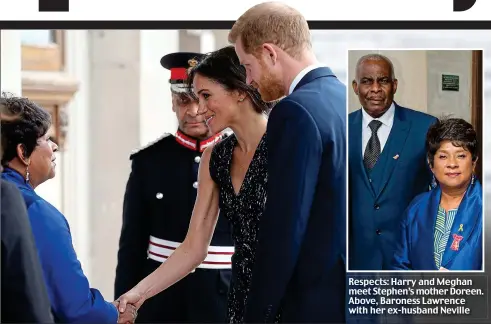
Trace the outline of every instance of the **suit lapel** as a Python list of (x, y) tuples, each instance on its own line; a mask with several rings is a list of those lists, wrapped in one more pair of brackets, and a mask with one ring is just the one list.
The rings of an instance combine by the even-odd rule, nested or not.
[(480, 196), (481, 187), (478, 181), (474, 185), (470, 185), (462, 201), (459, 206), (457, 213), (454, 220), (446, 248), (442, 260), (442, 266), (446, 268), (451, 261), (458, 255), (469, 238), (472, 234), (482, 212), (481, 195)]
[(369, 181), (365, 168), (363, 161), (362, 148), (362, 114), (360, 109), (355, 113), (355, 117), (353, 123), (349, 126), (350, 130), (349, 143), (350, 151), (349, 155), (353, 162), (352, 164), (354, 169), (354, 174), (359, 174), (363, 179), (364, 183), (372, 194), (374, 197), (375, 195), (372, 186)]
[(387, 154), (386, 157), (386, 162), (381, 183), (377, 192), (377, 199), (385, 188), (393, 172), (395, 167), (400, 159), (405, 157), (401, 156), (405, 143), (411, 127), (411, 122), (406, 120), (402, 114), (401, 108), (395, 103), (395, 109), (394, 120), (392, 128), (390, 132), (388, 140), (384, 148)]
[(320, 67), (312, 70), (307, 73), (299, 82), (295, 87), (293, 91), (297, 90), (297, 89), (306, 84), (311, 82), (316, 79), (322, 77), (336, 77), (330, 68), (326, 67)]

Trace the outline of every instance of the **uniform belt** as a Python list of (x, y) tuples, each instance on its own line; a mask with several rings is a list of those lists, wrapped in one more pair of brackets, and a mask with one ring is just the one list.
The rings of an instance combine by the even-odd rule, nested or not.
[[(206, 258), (197, 268), (216, 269), (230, 269), (232, 264), (231, 258), (234, 253), (234, 246), (209, 246), (208, 250), (208, 254)], [(165, 240), (151, 236), (150, 235), (148, 251), (148, 258), (160, 262), (165, 262), (167, 259), (181, 243)]]

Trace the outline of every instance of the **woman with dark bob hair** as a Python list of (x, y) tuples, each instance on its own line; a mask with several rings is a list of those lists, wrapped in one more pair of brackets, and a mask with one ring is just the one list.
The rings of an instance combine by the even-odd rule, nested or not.
[(218, 217), (226, 217), (232, 223), (235, 252), (232, 259), (232, 277), (228, 300), (228, 322), (243, 322), (243, 316), (254, 260), (259, 221), (264, 210), (266, 199), (267, 171), (267, 152), (266, 141), (267, 113), (273, 104), (262, 101), (257, 90), (246, 84), (246, 70), (241, 65), (233, 47), (229, 46), (216, 51), (208, 55), (190, 71), (189, 78), (194, 94), (199, 100), (199, 113), (204, 114), (208, 125), (213, 133), (229, 128), (235, 133), (204, 152), (201, 160), (198, 181), (198, 194), (186, 239), (160, 267), (125, 294), (119, 298), (121, 311), (127, 303), (140, 307), (144, 301), (172, 285), (193, 271), (207, 256), (208, 248)]
[(477, 160), (477, 135), (471, 124), (462, 119), (452, 118), (437, 121), (434, 125), (429, 128), (427, 135), (427, 154), (428, 162), (434, 176), (431, 190), (416, 197), (407, 208), (401, 226), (400, 238), (393, 259), (392, 270), (439, 270), (443, 271), (454, 270), (482, 270), (482, 247), (483, 243), (482, 228), (482, 188), (474, 173)]
[[(90, 288), (88, 280), (84, 274), (73, 247), (69, 226), (65, 217), (53, 206), (36, 194), (35, 189), (39, 185), (55, 176), (55, 159), (54, 154), (58, 149), (57, 145), (51, 141), (48, 132), (51, 125), (51, 117), (46, 111), (28, 99), (3, 95), (1, 99), (5, 110), (17, 118), (1, 121), (1, 138), (3, 153), (1, 163), (4, 168), (1, 178), (12, 183), (20, 190), (25, 203), (40, 261), (53, 315), (56, 322), (102, 323), (118, 323), (118, 312), (115, 303), (106, 302), (98, 290)], [(123, 319), (130, 320), (127, 313)]]

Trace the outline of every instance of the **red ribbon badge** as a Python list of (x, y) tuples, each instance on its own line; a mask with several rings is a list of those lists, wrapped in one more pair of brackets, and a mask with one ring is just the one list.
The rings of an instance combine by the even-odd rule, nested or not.
[(455, 234), (453, 234), (453, 241), (450, 248), (454, 251), (458, 251), (459, 249), (459, 244), (461, 240), (462, 242), (463, 236)]

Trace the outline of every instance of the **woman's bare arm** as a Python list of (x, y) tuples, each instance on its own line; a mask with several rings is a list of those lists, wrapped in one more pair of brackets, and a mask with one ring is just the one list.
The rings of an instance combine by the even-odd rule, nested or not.
[[(183, 243), (171, 254), (169, 258), (154, 271), (141, 281), (131, 290), (142, 298), (138, 303), (140, 305), (145, 300), (152, 297), (182, 279), (203, 262), (207, 255), (208, 248), (212, 238), (218, 217), (218, 203), (219, 191), (217, 186), (210, 176), (209, 165), (212, 146), (203, 152), (198, 173), (198, 181), (197, 196), (190, 223), (187, 235)], [(127, 303), (133, 303), (130, 299)]]

